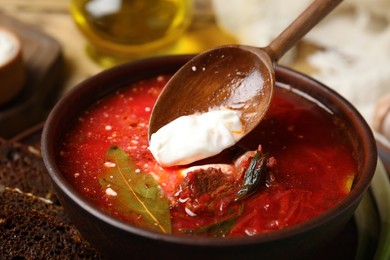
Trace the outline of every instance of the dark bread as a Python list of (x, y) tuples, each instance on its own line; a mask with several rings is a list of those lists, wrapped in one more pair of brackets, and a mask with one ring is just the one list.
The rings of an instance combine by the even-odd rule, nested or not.
[(0, 139), (0, 183), (7, 187), (18, 188), (23, 192), (32, 193), (37, 196), (38, 196), (56, 201), (56, 198), (54, 194), (54, 189), (42, 160), (39, 150), (31, 146), (27, 146), (14, 142), (10, 142)]
[(101, 259), (100, 255), (82, 238), (80, 233), (71, 222), (56, 198), (52, 184), (42, 160), (39, 149), (25, 145), (0, 139), (0, 259)]
[(35, 196), (31, 194), (24, 193), (19, 190), (0, 186), (0, 259), (12, 259), (16, 258), (27, 259), (50, 259), (54, 258), (69, 259), (101, 259), (99, 255), (81, 236), (79, 232), (64, 212), (62, 207), (54, 204), (49, 200)]
[(22, 193), (19, 189), (13, 188), (8, 188), (0, 185), (0, 222), (10, 215), (15, 212), (22, 211), (28, 211), (33, 210), (38, 211), (59, 219), (65, 222), (71, 222), (61, 206), (55, 204), (51, 201), (40, 197), (35, 196), (30, 193)]
[(71, 225), (63, 222), (53, 217), (38, 211), (30, 210), (13, 213), (8, 216), (0, 225), (0, 259), (100, 259), (100, 257), (80, 236), (79, 232)]

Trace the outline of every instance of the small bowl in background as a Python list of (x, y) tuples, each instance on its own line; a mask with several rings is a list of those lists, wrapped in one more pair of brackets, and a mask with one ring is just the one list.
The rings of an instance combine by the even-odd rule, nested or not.
[(0, 28), (0, 106), (6, 103), (16, 96), (22, 89), (24, 84), (25, 78), (25, 72), (22, 54), (22, 44), (18, 37), (12, 32), (6, 29)]

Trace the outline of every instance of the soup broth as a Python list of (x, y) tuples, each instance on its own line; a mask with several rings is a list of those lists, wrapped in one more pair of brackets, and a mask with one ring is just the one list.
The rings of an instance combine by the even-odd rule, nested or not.
[[(148, 149), (148, 122), (154, 103), (170, 76), (165, 75), (134, 83), (99, 101), (77, 118), (64, 137), (61, 150), (58, 155), (60, 168), (70, 183), (91, 202), (104, 211), (131, 224), (159, 232), (179, 234), (216, 236), (220, 237), (251, 236), (289, 227), (315, 217), (340, 202), (351, 190), (357, 169), (357, 163), (347, 134), (337, 119), (325, 108), (288, 87), (278, 85), (269, 111), (259, 126), (235, 146), (212, 158), (187, 166), (163, 168), (157, 163)], [(260, 175), (257, 185), (249, 185), (251, 191), (242, 198), (238, 196), (248, 179), (245, 174), (250, 164), (257, 160)], [(199, 167), (210, 162), (211, 166)]]

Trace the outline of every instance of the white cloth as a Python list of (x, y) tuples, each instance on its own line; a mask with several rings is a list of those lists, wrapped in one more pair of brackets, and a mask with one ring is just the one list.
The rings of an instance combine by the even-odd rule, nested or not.
[[(327, 17), (310, 32), (304, 39), (313, 43), (320, 48), (317, 52), (307, 57), (307, 62), (318, 70), (312, 76), (335, 90), (350, 101), (360, 112), (364, 116), (368, 123), (372, 124), (375, 105), (379, 98), (390, 92), (390, 0), (348, 0), (343, 2)], [(305, 9), (313, 0), (297, 0), (293, 1), (283, 0), (212, 0), (217, 22), (222, 28), (236, 36), (241, 43), (262, 47), (267, 45), (275, 37)], [(285, 63), (290, 63), (295, 56), (289, 55), (287, 60), (280, 60)]]

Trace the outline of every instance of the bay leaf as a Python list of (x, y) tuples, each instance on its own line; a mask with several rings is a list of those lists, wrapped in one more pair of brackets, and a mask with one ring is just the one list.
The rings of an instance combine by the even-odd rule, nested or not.
[(99, 182), (103, 190), (110, 196), (110, 200), (114, 205), (116, 210), (121, 214), (137, 215), (137, 224), (143, 227), (156, 231), (164, 233), (172, 233), (169, 203), (158, 183), (152, 175), (141, 171), (123, 150), (116, 146), (111, 146), (106, 154), (106, 165), (105, 170), (99, 175)]

